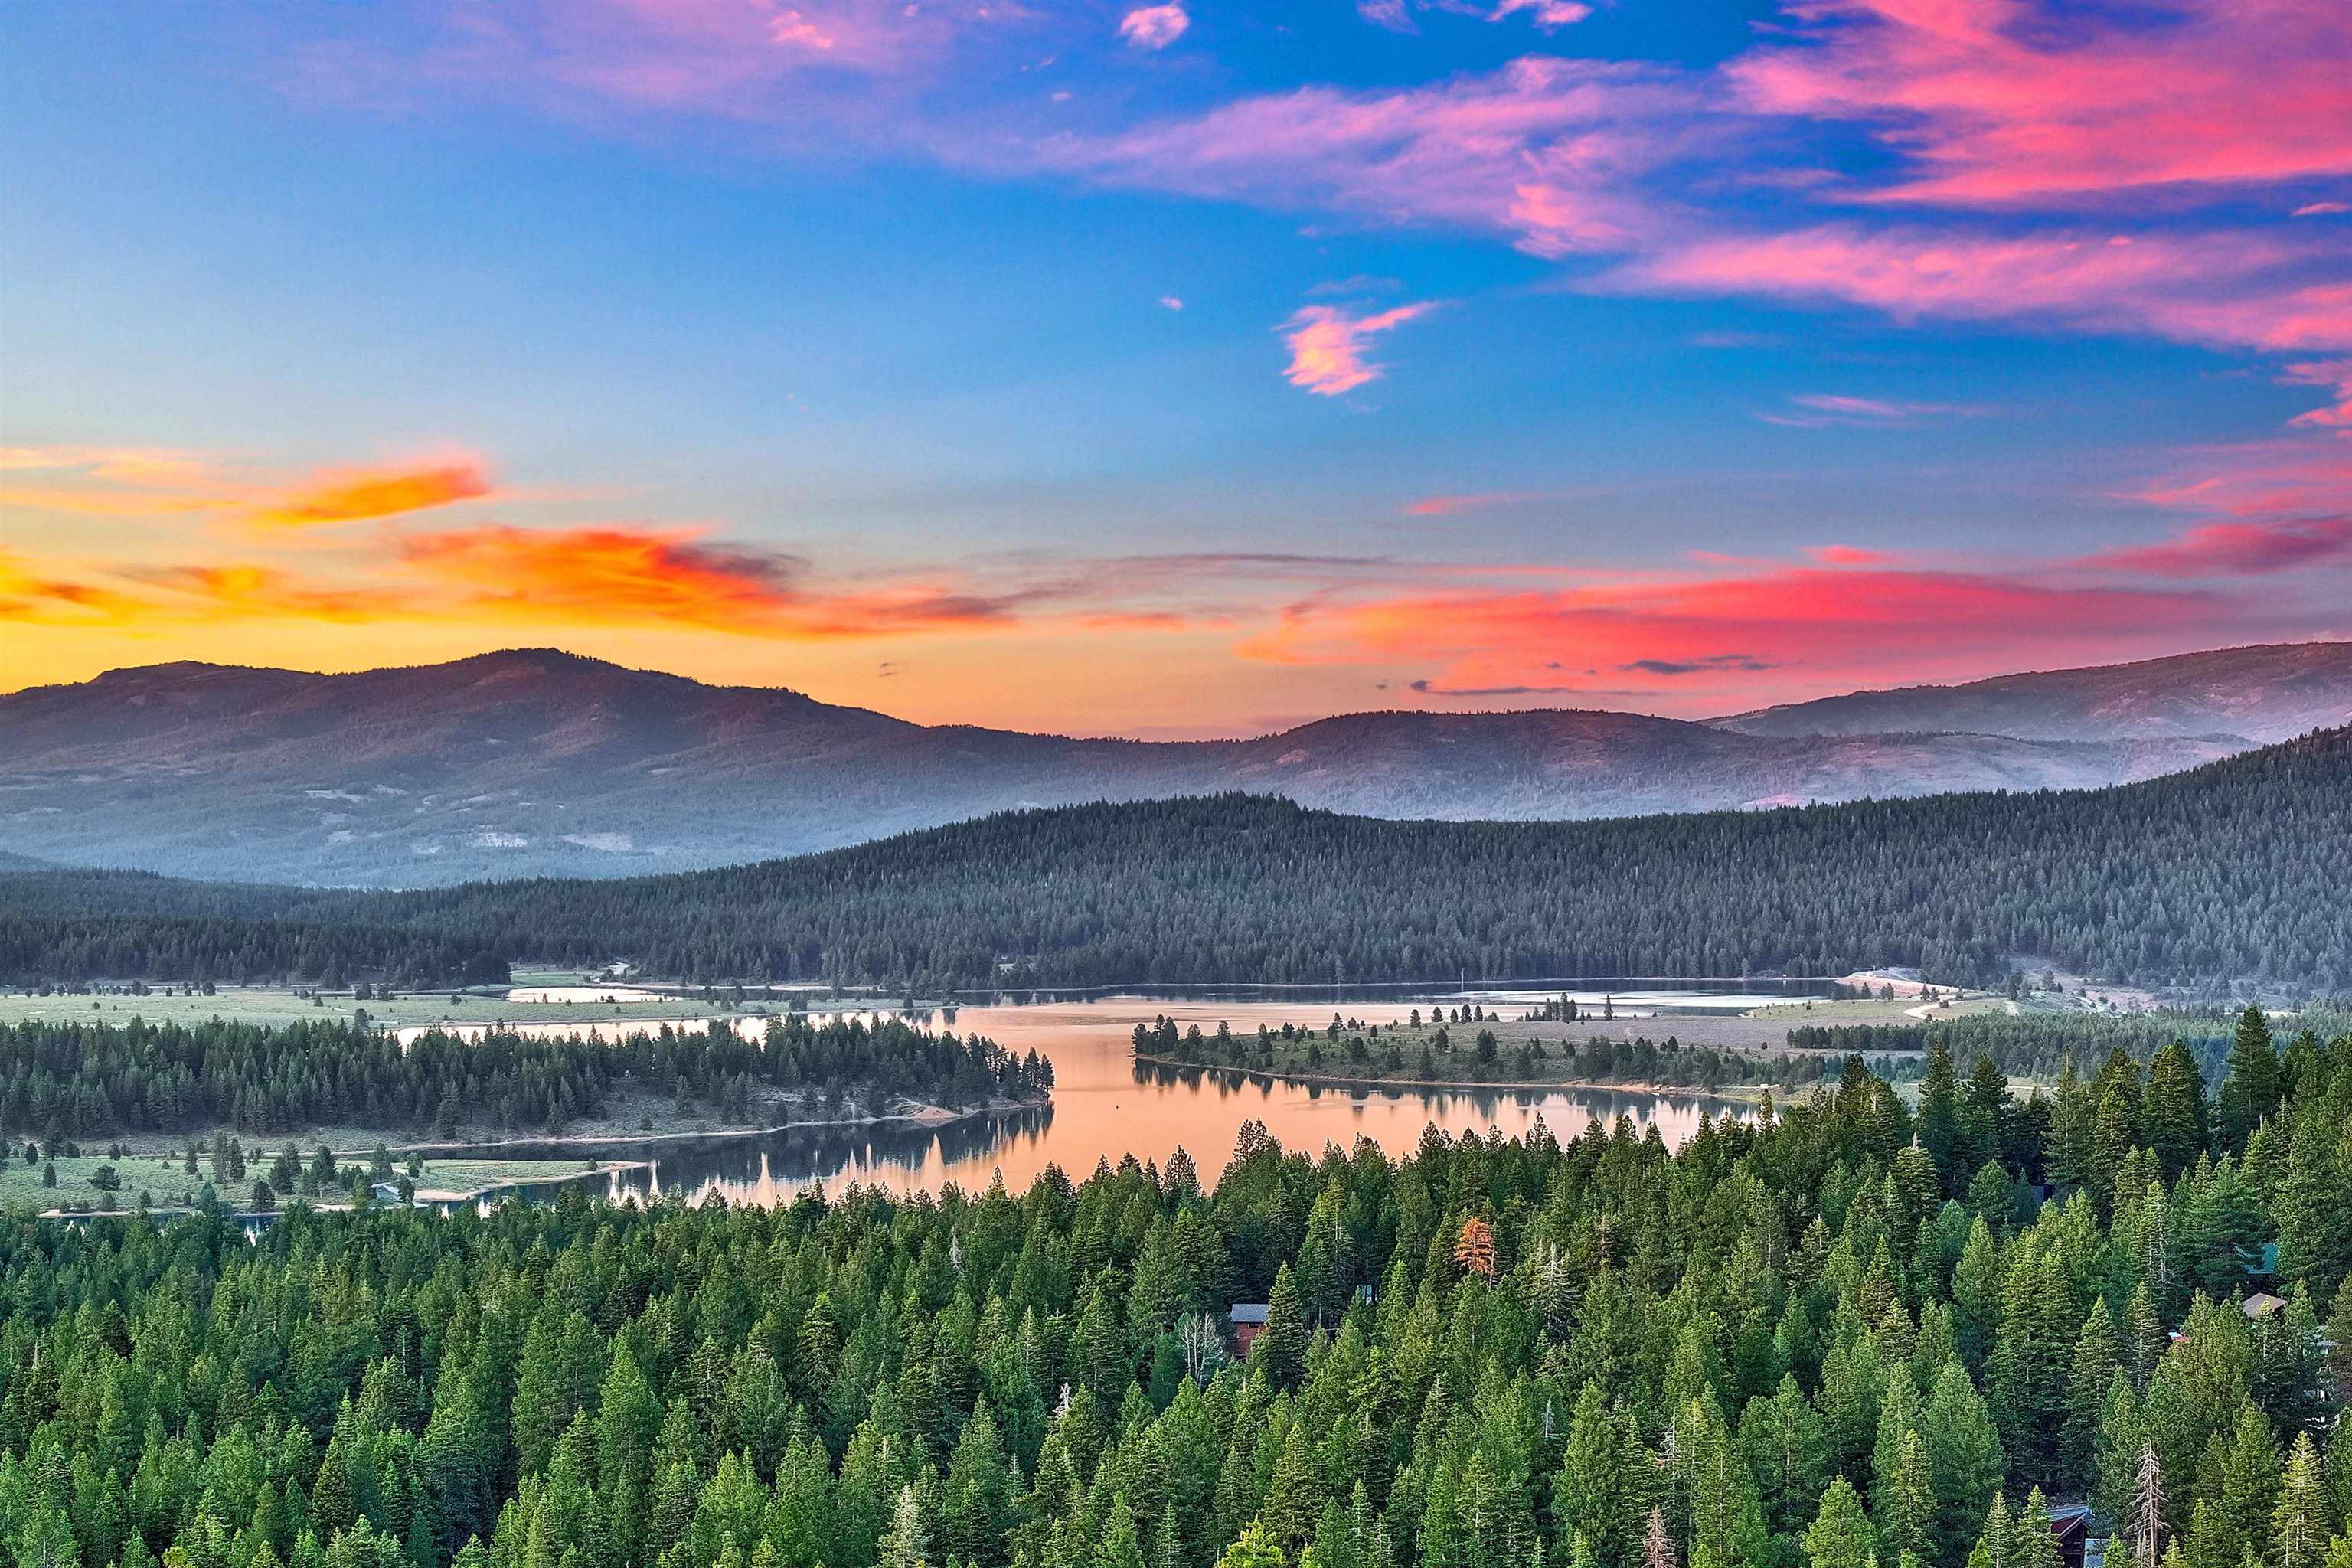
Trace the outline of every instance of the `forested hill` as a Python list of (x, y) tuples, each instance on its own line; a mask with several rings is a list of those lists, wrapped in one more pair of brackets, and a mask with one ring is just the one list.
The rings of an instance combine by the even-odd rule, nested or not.
[(0, 973), (318, 974), (331, 959), (351, 978), (439, 952), (458, 962), (632, 960), (652, 973), (696, 978), (815, 978), (916, 984), (1378, 981), (1447, 976), (1733, 975), (1771, 969), (1816, 973), (1912, 963), (1946, 980), (1991, 980), (2012, 953), (2118, 981), (2352, 988), (2352, 731), (2339, 729), (2165, 779), (2097, 792), (1978, 795), (1580, 824), (1401, 823), (1347, 817), (1244, 795), (1015, 813), (814, 857), (647, 879), (493, 883), (396, 895), (226, 889), (136, 877), (20, 876), (0, 923)]

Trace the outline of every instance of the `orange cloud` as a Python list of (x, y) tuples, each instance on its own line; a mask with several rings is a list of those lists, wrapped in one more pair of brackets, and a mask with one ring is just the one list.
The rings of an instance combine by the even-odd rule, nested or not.
[(17, 621), (48, 624), (77, 624), (93, 619), (120, 620), (136, 612), (142, 603), (134, 596), (100, 586), (36, 574), (23, 558), (0, 550), (0, 616)]
[(310, 526), (383, 518), (421, 510), (488, 495), (491, 488), (488, 472), (478, 461), (468, 458), (433, 466), (349, 470), (322, 474), (311, 485), (269, 505), (259, 513), (261, 521), (291, 526)]
[(37, 482), (0, 484), (0, 506), (90, 516), (154, 516), (224, 509), (236, 503), (236, 489), (226, 481), (216, 460), (206, 455), (168, 448), (51, 446), (0, 447), (0, 472), (47, 475)]
[(472, 611), (524, 619), (605, 624), (666, 621), (747, 635), (831, 638), (1001, 625), (1010, 621), (1025, 594), (986, 595), (919, 584), (854, 593), (827, 592), (810, 584), (811, 564), (798, 555), (708, 543), (694, 531), (602, 527), (544, 531), (496, 527), (407, 536), (397, 542), (404, 565), (436, 585), (460, 590)]
[(226, 619), (257, 617), (289, 617), (357, 623), (416, 613), (422, 607), (405, 595), (312, 584), (275, 567), (246, 563), (139, 568), (125, 574), (134, 580), (165, 591), (167, 598), (142, 602), (129, 618), (181, 619)]

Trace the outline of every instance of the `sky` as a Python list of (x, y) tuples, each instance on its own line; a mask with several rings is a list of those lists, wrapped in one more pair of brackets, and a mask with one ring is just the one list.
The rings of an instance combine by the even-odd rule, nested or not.
[(1695, 718), (1838, 691), (2352, 634), (2352, 26), (2339, 0), (1180, 0), (1155, 5), (934, 0), (434, 0), (372, 6), (289, 2), (241, 6), (12, 5), (0, 15), (0, 689), (180, 658), (342, 670), (539, 645), (940, 721), (1149, 738), (1244, 733), (1362, 709), (1612, 708)]

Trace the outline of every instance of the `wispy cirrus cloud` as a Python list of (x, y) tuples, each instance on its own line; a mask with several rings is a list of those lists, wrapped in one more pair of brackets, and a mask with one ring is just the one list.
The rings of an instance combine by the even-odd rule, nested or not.
[(1329, 212), (1373, 224), (1440, 224), (1501, 235), (1535, 254), (1551, 257), (1622, 247), (1658, 224), (1654, 202), (1633, 189), (1634, 179), (1713, 132), (1706, 103), (1688, 79), (1672, 70), (1634, 63), (1529, 57), (1486, 73), (1467, 73), (1410, 88), (1362, 90), (1317, 86), (1239, 99), (1204, 110), (1102, 134), (1055, 136), (1028, 151), (1031, 172), (1058, 173), (1094, 182), (1288, 209)]
[(1900, 321), (1935, 320), (2035, 323), (2103, 331), (2140, 331), (2216, 346), (2284, 351), (2352, 344), (2352, 290), (2288, 280), (2289, 270), (2311, 259), (2307, 251), (2274, 241), (2221, 231), (2150, 236), (2045, 231), (2003, 234), (1835, 223), (1770, 234), (1712, 236), (1661, 247), (1603, 276), (1599, 285), (1620, 290), (1706, 295), (1738, 294), (1865, 306)]
[(149, 517), (223, 510), (236, 505), (239, 492), (215, 456), (169, 447), (81, 446), (0, 447), (0, 506), (86, 516)]
[(1471, 0), (1358, 0), (1358, 13), (1365, 20), (1393, 32), (1418, 33), (1416, 12), (1447, 13), (1497, 24), (1521, 16), (1546, 33), (1580, 22), (1592, 15), (1592, 7), (1577, 0), (1496, 0), (1490, 5), (1473, 4)]
[(1279, 328), (1291, 356), (1285, 375), (1291, 384), (1319, 395), (1337, 396), (1381, 377), (1389, 367), (1368, 359), (1370, 339), (1423, 316), (1436, 307), (1429, 301), (1402, 305), (1371, 314), (1358, 314), (1343, 307), (1318, 304), (1302, 307)]
[(465, 458), (445, 462), (333, 471), (317, 476), (300, 488), (261, 508), (257, 515), (262, 521), (296, 528), (387, 518), (491, 495), (492, 482), (487, 468), (476, 458)]
[(1877, 398), (1830, 394), (1791, 395), (1788, 410), (1757, 410), (1754, 416), (1764, 422), (1800, 428), (1836, 426), (1883, 427), (1916, 425), (1943, 418), (1980, 416), (1992, 411), (1985, 405)]
[(488, 496), (492, 485), (487, 467), (471, 456), (328, 470), (292, 479), (208, 453), (163, 447), (21, 447), (0, 449), (0, 475), (37, 475), (35, 480), (0, 479), (0, 505), (74, 515), (157, 518), (189, 513), (224, 513), (277, 526), (305, 527), (386, 518)]
[(1900, 558), (1892, 552), (1840, 544), (1803, 547), (1802, 553), (1808, 558), (1821, 564), (1837, 566), (1874, 566), (1893, 564)]
[(1419, 517), (1447, 517), (1494, 508), (1526, 503), (1545, 499), (1543, 492), (1528, 491), (1494, 491), (1427, 496), (1410, 501), (1400, 509), (1404, 515)]
[(2214, 521), (2195, 525), (2168, 540), (2153, 544), (2111, 550), (2083, 558), (2077, 564), (2087, 570), (2180, 579), (2257, 575), (2312, 567), (2352, 564), (2352, 515), (2260, 521)]
[(2352, 435), (2352, 359), (2293, 363), (2285, 367), (2284, 379), (2294, 384), (2326, 387), (2336, 400), (2332, 405), (2298, 414), (2289, 422), (2294, 426), (2338, 431)]

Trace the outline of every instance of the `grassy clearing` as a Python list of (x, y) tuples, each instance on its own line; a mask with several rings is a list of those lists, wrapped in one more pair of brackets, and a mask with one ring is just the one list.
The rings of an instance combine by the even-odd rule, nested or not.
[[(22, 1140), (12, 1144), (0, 1176), (0, 1211), (128, 1212), (136, 1208), (143, 1191), (152, 1209), (176, 1208), (193, 1203), (212, 1177), (210, 1157), (200, 1157), (194, 1175), (185, 1171), (183, 1139), (166, 1152), (151, 1139), (133, 1144), (138, 1152), (110, 1157), (102, 1151), (44, 1157), (27, 1165)], [(433, 1196), (467, 1195), (499, 1187), (581, 1177), (599, 1169), (598, 1163), (582, 1157), (514, 1160), (425, 1158), (415, 1182), (419, 1192)], [(267, 1175), (283, 1140), (257, 1151), (248, 1135), (246, 1176), (242, 1181), (226, 1180), (216, 1188), (223, 1202), (240, 1208), (250, 1203), (253, 1182)], [(121, 1185), (110, 1192), (92, 1183), (108, 1167), (115, 1172)], [(340, 1187), (317, 1200), (332, 1204), (343, 1198)], [(395, 1160), (395, 1179), (409, 1171), (405, 1157)], [(45, 1171), (54, 1168), (56, 1185), (46, 1184)], [(360, 1168), (366, 1169), (363, 1150), (353, 1152)], [(338, 1151), (346, 1170), (355, 1161)], [(303, 1145), (306, 1157), (315, 1150), (315, 1141)]]
[[(22, 991), (0, 993), (0, 1024), (34, 1019), (123, 1024), (140, 1016), (152, 1022), (194, 1023), (215, 1017), (261, 1025), (346, 1016), (361, 1009), (378, 1025), (396, 1028), (436, 1024), (564, 1024), (610, 1033), (632, 1026), (778, 1014), (785, 1010), (783, 1002), (761, 1000), (733, 1007), (688, 996), (657, 996), (649, 1000), (606, 1003), (593, 1000), (509, 1002), (503, 994), (473, 991), (405, 992), (391, 1001), (357, 1000), (347, 991), (313, 999), (282, 987), (221, 987), (211, 996), (182, 991), (167, 996), (160, 984), (145, 995), (26, 995)], [(543, 986), (580, 987), (625, 994), (633, 989), (621, 983), (597, 983), (571, 973), (516, 971), (514, 988), (518, 993)], [(804, 1004), (810, 1010), (871, 1008), (871, 998), (834, 999), (812, 993)]]

